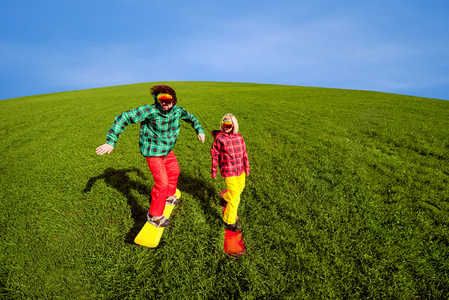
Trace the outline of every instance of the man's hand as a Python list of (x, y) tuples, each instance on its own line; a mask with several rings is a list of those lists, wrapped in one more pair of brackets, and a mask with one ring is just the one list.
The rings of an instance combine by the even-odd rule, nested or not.
[(114, 146), (107, 144), (106, 143), (96, 148), (96, 151), (97, 155), (109, 154), (114, 150)]
[(200, 140), (203, 144), (205, 141), (205, 134), (198, 134), (198, 140)]

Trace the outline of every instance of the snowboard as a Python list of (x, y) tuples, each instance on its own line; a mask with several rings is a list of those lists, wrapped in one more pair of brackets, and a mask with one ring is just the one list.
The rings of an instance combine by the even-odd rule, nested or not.
[[(134, 242), (139, 245), (151, 248), (157, 247), (160, 241), (164, 229), (163, 227), (159, 228), (153, 225), (148, 222), (147, 221), (136, 237)], [(163, 214), (166, 218), (169, 218), (175, 206), (175, 205), (166, 204)], [(181, 193), (177, 188), (175, 194), (176, 198), (180, 199)]]
[[(223, 249), (226, 254), (230, 256), (236, 257), (244, 255), (246, 253), (246, 249), (243, 238), (242, 234), (242, 230), (239, 230), (236, 232), (224, 229), (225, 234), (224, 238), (224, 242)], [(227, 189), (226, 189), (222, 191), (221, 196), (223, 199), (223, 195), (227, 192)], [(227, 207), (223, 207), (223, 215), (225, 214), (226, 208)]]

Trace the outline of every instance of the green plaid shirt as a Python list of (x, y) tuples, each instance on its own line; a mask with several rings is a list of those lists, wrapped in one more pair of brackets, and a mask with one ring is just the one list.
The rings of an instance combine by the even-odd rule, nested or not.
[(110, 145), (115, 146), (119, 136), (124, 130), (126, 126), (135, 123), (140, 123), (140, 131), (139, 146), (141, 154), (146, 157), (162, 156), (166, 156), (174, 147), (180, 131), (180, 119), (190, 124), (195, 130), (197, 134), (204, 133), (203, 129), (195, 116), (189, 113), (183, 108), (176, 105), (168, 112), (163, 111), (156, 102), (154, 105), (146, 105), (133, 109), (127, 111), (117, 116), (114, 123), (109, 130), (106, 137), (106, 143)]

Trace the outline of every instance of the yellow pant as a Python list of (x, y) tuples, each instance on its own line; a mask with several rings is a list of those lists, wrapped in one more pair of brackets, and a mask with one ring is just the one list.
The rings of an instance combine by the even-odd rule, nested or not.
[(240, 201), (240, 194), (242, 193), (245, 186), (245, 173), (242, 173), (241, 175), (233, 177), (225, 177), (225, 181), (227, 185), (227, 192), (223, 195), (223, 199), (227, 202), (227, 206), (223, 217), (223, 221), (227, 224), (235, 224), (237, 216), (237, 212)]

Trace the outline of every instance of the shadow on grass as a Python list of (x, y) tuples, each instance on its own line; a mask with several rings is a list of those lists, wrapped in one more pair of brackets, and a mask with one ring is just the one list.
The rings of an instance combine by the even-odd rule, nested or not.
[[(132, 168), (120, 169), (108, 168), (100, 175), (89, 179), (83, 191), (85, 193), (91, 191), (94, 184), (99, 180), (103, 180), (109, 186), (115, 189), (124, 195), (131, 210), (131, 215), (134, 220), (134, 225), (127, 234), (124, 241), (129, 244), (135, 244), (134, 239), (142, 228), (146, 221), (146, 214), (149, 207), (142, 207), (139, 203), (138, 199), (132, 194), (132, 189), (143, 195), (147, 195), (151, 203), (151, 187), (130, 178), (128, 174), (134, 172), (144, 180), (148, 179), (145, 173), (139, 169), (134, 167)], [(214, 202), (218, 203), (218, 197), (212, 185), (198, 178), (195, 178), (181, 171), (178, 181), (178, 187), (181, 191), (189, 194), (199, 201), (202, 210), (207, 217), (221, 219), (221, 217), (214, 207)]]
[(222, 216), (218, 213), (214, 206), (219, 203), (219, 196), (215, 190), (212, 184), (203, 180), (202, 178), (193, 177), (189, 174), (181, 171), (178, 181), (178, 188), (182, 191), (180, 192), (185, 192), (193, 196), (197, 200), (199, 201), (200, 206), (204, 213), (208, 217), (217, 218), (221, 220)]
[(125, 237), (125, 243), (134, 244), (134, 239), (145, 223), (146, 221), (146, 215), (148, 208), (142, 207), (139, 203), (138, 199), (132, 194), (132, 190), (136, 190), (139, 194), (146, 195), (150, 198), (151, 192), (151, 187), (130, 178), (128, 174), (134, 172), (141, 178), (144, 180), (148, 179), (140, 169), (133, 167), (134, 168), (129, 168), (117, 170), (113, 168), (107, 168), (104, 173), (98, 176), (90, 178), (83, 192), (90, 192), (96, 181), (103, 180), (110, 187), (114, 188), (125, 196), (131, 211), (131, 215), (134, 220), (134, 225)]

